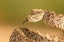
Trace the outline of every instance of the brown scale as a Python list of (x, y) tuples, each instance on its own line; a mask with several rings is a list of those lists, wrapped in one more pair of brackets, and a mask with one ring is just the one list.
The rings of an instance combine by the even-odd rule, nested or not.
[[(64, 16), (59, 14), (59, 15), (51, 11), (48, 11), (46, 10), (46, 14), (51, 14), (53, 19), (54, 17), (53, 15), (57, 15), (59, 18), (62, 18)], [(36, 40), (37, 36), (40, 36), (36, 34), (33, 33), (34, 35), (31, 34), (31, 33), (29, 33), (29, 30), (27, 36), (30, 38), (32, 37), (29, 37), (29, 35), (33, 37), (34, 35), (37, 35), (36, 38), (34, 38)], [(36, 13), (32, 12), (32, 15), (37, 13), (41, 13), (37, 11)], [(28, 20), (25, 21), (22, 24), (24, 28), (24, 23), (27, 22)], [(57, 19), (57, 21), (60, 21), (61, 19)], [(47, 15), (48, 18), (50, 15)], [(47, 19), (50, 20), (50, 18)], [(46, 23), (49, 23), (46, 21)], [(51, 23), (54, 24), (54, 23), (52, 23), (52, 22), (50, 23), (51, 24)], [(17, 34), (14, 34), (16, 36)], [(57, 24), (59, 26), (59, 24)], [(16, 33), (15, 31), (14, 33)], [(13, 36), (12, 38), (14, 38)], [(61, 40), (63, 40), (62, 38)], [(50, 40), (48, 40), (50, 42)], [(56, 28), (56, 25), (55, 25)], [(27, 32), (25, 33), (26, 34)], [(51, 40), (54, 41), (54, 40)], [(43, 18), (45, 18), (43, 17)], [(52, 36), (51, 37), (52, 38)], [(40, 41), (40, 39), (39, 40)], [(63, 25), (64, 26), (64, 25)], [(31, 34), (31, 35), (30, 34)], [(54, 36), (55, 37), (55, 36)], [(12, 39), (11, 39), (12, 40)], [(15, 40), (15, 39), (14, 39)], [(15, 41), (14, 42), (15, 42)], [(60, 42), (60, 41), (59, 42)]]
[[(30, 40), (27, 38), (26, 39), (24, 38), (24, 40), (26, 40), (27, 42), (32, 41), (33, 42), (32, 40), (35, 40), (35, 41), (41, 41), (42, 40), (42, 42), (44, 41), (48, 41), (48, 42), (54, 42), (55, 36), (53, 36), (49, 34), (50, 37), (52, 40), (49, 40), (48, 38), (46, 38), (46, 34), (44, 36), (42, 36), (34, 32), (33, 32), (30, 30), (26, 28), (22, 29), (20, 28), (20, 30), (19, 31), (17, 31), (18, 29), (16, 29), (17, 32), (14, 31), (13, 34), (16, 35), (15, 37), (12, 38), (10, 38), (10, 42), (19, 42), (20, 41), (22, 42), (23, 40), (22, 38), (24, 37), (21, 35), (21, 32), (19, 32), (20, 30), (23, 30), (23, 33), (25, 33), (26, 32), (28, 35), (27, 31), (32, 33), (31, 35), (34, 34), (34, 37), (36, 35), (36, 38), (33, 39), (31, 37), (29, 37), (30, 38)], [(57, 42), (63, 41), (62, 40), (64, 40), (64, 39), (58, 38), (58, 41)], [(17, 36), (16, 33), (19, 33)], [(37, 38), (40, 36), (40, 39)], [(18, 38), (16, 38), (18, 36)], [(17, 41), (16, 39), (18, 39)], [(30, 34), (29, 35), (30, 36)], [(14, 36), (12, 35), (12, 36)], [(21, 37), (20, 36), (21, 35)], [(13, 38), (15, 38), (13, 39)], [(44, 38), (42, 39), (42, 38)], [(25, 29), (26, 29), (26, 30)], [(20, 35), (19, 35), (20, 34)], [(26, 35), (26, 34), (25, 34)], [(19, 36), (18, 35), (19, 35)], [(31, 39), (32, 39), (32, 40)]]

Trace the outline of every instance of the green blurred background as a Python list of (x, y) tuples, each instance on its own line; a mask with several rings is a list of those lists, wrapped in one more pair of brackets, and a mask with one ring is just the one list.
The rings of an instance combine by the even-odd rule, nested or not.
[[(52, 10), (56, 12), (57, 13), (64, 13), (64, 1), (62, 0), (0, 0), (0, 18), (1, 20), (0, 21), (9, 23), (13, 23), (13, 24), (17, 23), (21, 24), (23, 21), (24, 19), (25, 21), (26, 16), (30, 14), (31, 9), (35, 9), (33, 8), (39, 9), (43, 9)], [(41, 21), (40, 23), (42, 23)]]
[[(64, 14), (64, 0), (0, 0), (0, 35), (1, 33), (0, 39), (1, 41), (0, 42), (4, 42), (8, 42), (8, 40), (11, 34), (14, 29), (20, 26), (21, 28), (23, 26), (22, 23), (25, 19), (28, 14), (29, 16), (31, 9), (42, 9), (53, 10), (54, 12)], [(52, 35), (59, 36), (57, 37), (62, 37), (62, 30), (58, 29), (57, 28), (48, 26), (43, 23), (43, 20), (41, 20), (41, 21), (33, 23), (26, 22), (24, 26), (28, 28), (38, 30), (43, 32), (44, 33), (48, 33)], [(6, 38), (7, 38), (7, 39), (6, 40)], [(4, 40), (5, 41), (3, 41), (3, 40)]]

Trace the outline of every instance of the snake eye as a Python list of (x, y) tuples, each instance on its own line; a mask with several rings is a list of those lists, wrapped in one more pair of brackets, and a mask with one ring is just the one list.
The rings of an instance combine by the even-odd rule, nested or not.
[(31, 13), (34, 14), (34, 12)]
[(41, 12), (36, 12), (39, 14)]

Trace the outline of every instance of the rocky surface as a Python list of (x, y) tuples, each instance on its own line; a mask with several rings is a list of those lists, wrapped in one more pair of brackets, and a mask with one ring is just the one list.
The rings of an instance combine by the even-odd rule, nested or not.
[(47, 34), (44, 34), (44, 36), (41, 32), (28, 29), (29, 28), (20, 27), (18, 28), (16, 28), (13, 32), (10, 37), (9, 42), (64, 42), (64, 39), (62, 39), (58, 37)]

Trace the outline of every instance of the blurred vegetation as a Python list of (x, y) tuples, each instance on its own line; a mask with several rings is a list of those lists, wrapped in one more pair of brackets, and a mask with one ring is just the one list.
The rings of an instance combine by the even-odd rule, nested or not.
[[(30, 14), (30, 10), (35, 8), (38, 9), (36, 8), (40, 9), (43, 9), (52, 10), (56, 12), (56, 13), (60, 13), (64, 14), (64, 0), (0, 0), (0, 22), (9, 23), (15, 24), (16, 23), (20, 24), (25, 20), (26, 16)], [(43, 22), (42, 21), (44, 20), (39, 21), (38, 23), (34, 23), (31, 25), (37, 24), (41, 24), (42, 26)]]

